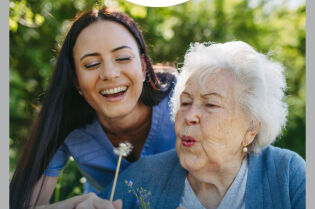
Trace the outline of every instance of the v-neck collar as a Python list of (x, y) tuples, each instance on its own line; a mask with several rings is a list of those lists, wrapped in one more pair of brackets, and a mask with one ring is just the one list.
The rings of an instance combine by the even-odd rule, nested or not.
[[(161, 111), (161, 105), (156, 105), (152, 107), (152, 118), (148, 135), (141, 152), (140, 157), (140, 158), (144, 156), (152, 154), (152, 142), (158, 133), (160, 121), (162, 116)], [(113, 152), (114, 148), (115, 148), (111, 142), (110, 141), (103, 129), (101, 124), (96, 115), (95, 118), (93, 122), (94, 123), (89, 126), (95, 126), (97, 130), (93, 129), (90, 130), (92, 130), (91, 134), (95, 135), (98, 142), (99, 143), (109, 152)], [(122, 161), (125, 165), (129, 165), (132, 163), (127, 160), (123, 158)], [(118, 160), (118, 156), (114, 155), (113, 156), (114, 160)]]

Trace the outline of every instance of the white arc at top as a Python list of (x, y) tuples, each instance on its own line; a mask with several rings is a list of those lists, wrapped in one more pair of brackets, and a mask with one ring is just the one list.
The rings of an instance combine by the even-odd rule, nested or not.
[(153, 7), (164, 7), (171, 6), (183, 3), (184, 2), (189, 1), (187, 0), (125, 0), (131, 2), (133, 2), (132, 3), (144, 6)]

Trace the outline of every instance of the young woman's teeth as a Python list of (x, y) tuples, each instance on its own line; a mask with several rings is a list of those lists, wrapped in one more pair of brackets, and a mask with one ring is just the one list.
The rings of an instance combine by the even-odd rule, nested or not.
[(104, 90), (100, 93), (103, 95), (115, 94), (121, 92), (126, 91), (127, 87), (125, 86), (121, 87), (120, 87), (109, 89)]

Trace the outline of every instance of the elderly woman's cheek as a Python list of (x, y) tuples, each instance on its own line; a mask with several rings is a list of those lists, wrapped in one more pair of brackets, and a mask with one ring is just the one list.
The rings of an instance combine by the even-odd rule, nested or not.
[(178, 136), (176, 139), (176, 150), (178, 154), (180, 152), (181, 140)]
[(185, 121), (183, 116), (184, 114), (183, 115), (184, 110), (183, 112), (182, 108), (179, 108), (179, 109), (175, 117), (175, 132), (177, 137), (177, 141), (180, 140), (180, 136), (181, 130), (185, 128)]
[(194, 145), (193, 149), (189, 149), (183, 148), (181, 145), (177, 152), (181, 163), (182, 167), (189, 171), (192, 171), (202, 169), (208, 162), (208, 158), (206, 154), (203, 150), (200, 145)]
[(230, 128), (225, 119), (221, 117), (217, 117), (215, 118), (210, 118), (212, 119), (207, 118), (203, 121), (207, 121), (206, 123), (202, 123), (201, 126), (202, 138), (201, 142), (202, 146), (208, 157), (210, 161), (214, 161), (218, 160), (221, 161), (220, 158), (222, 158), (229, 149), (231, 144), (231, 133)]

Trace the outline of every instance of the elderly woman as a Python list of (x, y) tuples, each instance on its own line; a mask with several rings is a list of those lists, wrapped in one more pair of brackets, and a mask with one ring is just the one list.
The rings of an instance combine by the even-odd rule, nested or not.
[[(299, 209), (305, 208), (305, 161), (295, 153), (291, 151), (274, 147), (270, 145), (280, 133), (286, 122), (287, 106), (282, 100), (286, 86), (282, 65), (269, 60), (265, 55), (256, 52), (251, 46), (243, 42), (238, 41), (221, 44), (193, 44), (186, 54), (183, 68), (178, 80), (172, 100), (173, 114), (175, 121), (175, 131), (177, 136), (176, 151), (171, 151), (142, 159), (120, 174), (114, 199), (122, 199), (124, 208), (136, 208), (137, 199), (132, 193), (128, 192), (129, 188), (124, 182), (129, 180), (129, 187), (133, 183), (133, 189), (142, 187), (153, 194), (150, 202), (151, 208), (171, 209), (181, 207), (191, 209), (214, 208), (227, 209), (225, 208), (241, 209), (245, 208), (266, 209), (294, 208)], [(104, 198), (108, 198), (111, 187), (109, 187), (99, 195)]]

